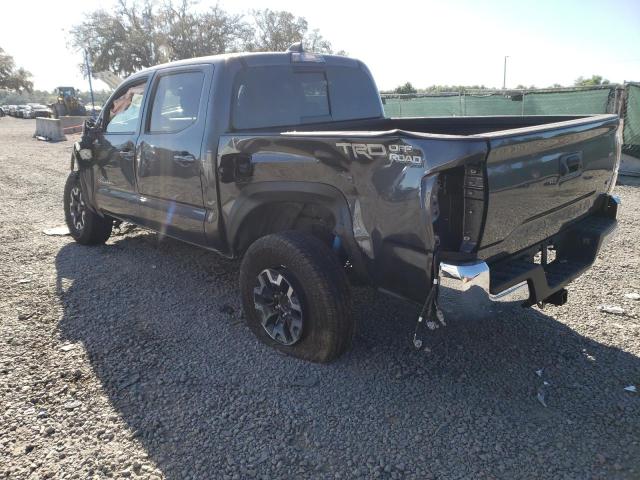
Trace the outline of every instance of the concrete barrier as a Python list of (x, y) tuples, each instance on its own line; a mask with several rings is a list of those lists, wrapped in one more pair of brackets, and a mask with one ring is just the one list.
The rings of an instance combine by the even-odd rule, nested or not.
[(50, 141), (59, 141), (66, 140), (66, 134), (78, 133), (82, 131), (83, 124), (87, 116), (65, 116), (58, 119), (54, 119), (39, 117), (36, 118), (36, 132), (34, 133), (34, 137), (43, 137)]
[(58, 119), (53, 119), (41, 117), (36, 117), (36, 130), (34, 134), (34, 137), (44, 138), (49, 141), (58, 141), (67, 140), (62, 129), (62, 122)]

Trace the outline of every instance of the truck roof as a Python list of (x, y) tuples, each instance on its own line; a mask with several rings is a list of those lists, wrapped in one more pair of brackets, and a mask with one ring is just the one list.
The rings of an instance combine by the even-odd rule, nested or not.
[(238, 60), (249, 66), (288, 65), (294, 63), (298, 63), (307, 65), (311, 64), (337, 66), (362, 67), (365, 65), (359, 60), (339, 55), (319, 54), (308, 52), (303, 53), (322, 60), (318, 61), (306, 61), (304, 60), (294, 61), (292, 55), (299, 52), (289, 52), (242, 52), (199, 57), (174, 61), (161, 64), (146, 68), (127, 77), (132, 78), (145, 75), (159, 69), (177, 66), (204, 64), (219, 64), (226, 63), (230, 61)]

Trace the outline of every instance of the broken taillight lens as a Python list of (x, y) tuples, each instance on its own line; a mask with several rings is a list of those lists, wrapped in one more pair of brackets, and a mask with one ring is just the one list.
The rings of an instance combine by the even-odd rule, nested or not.
[(484, 220), (485, 194), (485, 177), (482, 165), (471, 164), (465, 166), (463, 191), (464, 199), (464, 211), (463, 218), (462, 239), (460, 250), (465, 253), (470, 253), (475, 251), (479, 242)]

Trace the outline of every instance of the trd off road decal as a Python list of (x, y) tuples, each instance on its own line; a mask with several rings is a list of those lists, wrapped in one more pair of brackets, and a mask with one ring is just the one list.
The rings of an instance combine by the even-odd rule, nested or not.
[(374, 157), (387, 157), (390, 162), (406, 164), (413, 166), (422, 166), (424, 161), (422, 154), (419, 150), (414, 150), (413, 146), (404, 144), (392, 144), (386, 145), (378, 143), (359, 143), (337, 142), (336, 147), (342, 149), (345, 154), (353, 156), (354, 158), (363, 157), (373, 160)]

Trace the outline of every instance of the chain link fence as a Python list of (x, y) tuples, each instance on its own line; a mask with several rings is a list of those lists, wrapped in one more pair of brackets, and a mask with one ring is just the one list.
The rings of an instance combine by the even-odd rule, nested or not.
[(382, 94), (385, 112), (389, 117), (448, 116), (519, 115), (556, 115), (616, 113), (624, 117), (625, 121), (623, 134), (624, 142), (623, 151), (627, 154), (640, 158), (640, 83), (625, 83), (624, 85), (614, 84), (601, 86), (526, 90), (502, 90), (498, 91), (480, 90), (468, 90), (461, 92), (426, 93), (420, 94)]

